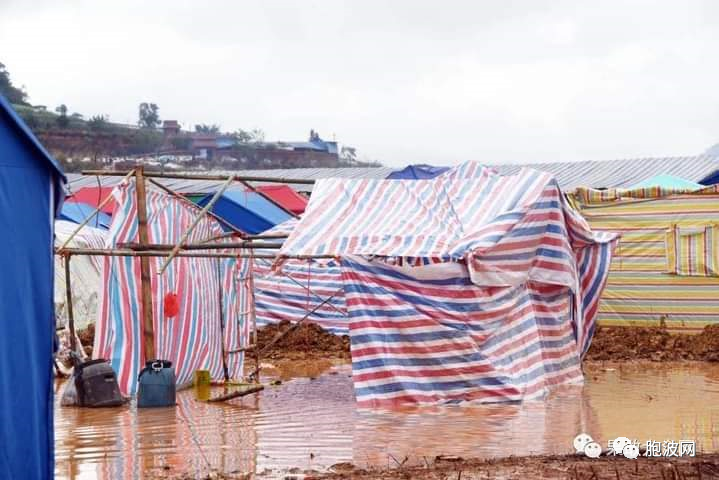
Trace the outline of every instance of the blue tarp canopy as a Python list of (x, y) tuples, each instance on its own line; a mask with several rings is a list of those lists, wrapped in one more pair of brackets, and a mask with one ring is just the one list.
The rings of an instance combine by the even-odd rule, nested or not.
[(396, 171), (388, 175), (387, 179), (408, 179), (412, 180), (421, 179), (431, 179), (443, 173), (449, 169), (449, 167), (438, 167), (421, 164), (416, 165), (410, 165), (401, 170)]
[[(265, 231), (291, 218), (291, 215), (258, 193), (236, 189), (232, 189), (225, 192), (212, 207), (212, 212), (227, 221), (239, 230), (249, 234), (257, 234)], [(208, 194), (198, 201), (199, 206), (206, 206), (215, 194)], [(229, 228), (223, 225), (224, 229), (228, 232)]]
[(700, 181), (701, 184), (706, 186), (713, 185), (719, 183), (719, 170), (717, 170)]
[(0, 264), (2, 268), (0, 287), (0, 394), (0, 479), (53, 479), (53, 384), (52, 365), (55, 331), (53, 292), (53, 230), (55, 213), (62, 202), (65, 178), (61, 168), (42, 146), (0, 94), (0, 225)]
[[(78, 202), (64, 202), (60, 214), (58, 218), (79, 224), (81, 223), (94, 212), (96, 208), (84, 203)], [(111, 217), (103, 212), (98, 212), (88, 224), (90, 226), (107, 230), (109, 228), (111, 221)]]
[(642, 181), (627, 188), (632, 189), (654, 187), (660, 187), (665, 189), (684, 190), (695, 190), (703, 187), (701, 184), (687, 180), (683, 178), (665, 174), (660, 174)]

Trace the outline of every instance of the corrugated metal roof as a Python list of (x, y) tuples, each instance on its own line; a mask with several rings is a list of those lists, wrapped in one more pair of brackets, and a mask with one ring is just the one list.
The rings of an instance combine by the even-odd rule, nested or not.
[[(701, 155), (697, 156), (625, 159), (621, 160), (492, 165), (500, 173), (506, 175), (514, 174), (523, 167), (529, 167), (552, 173), (558, 180), (561, 188), (566, 191), (572, 190), (580, 186), (589, 186), (595, 188), (627, 187), (659, 174), (666, 174), (698, 182), (719, 170), (719, 156)], [(311, 168), (256, 170), (244, 170), (239, 172), (213, 171), (212, 174), (241, 174), (252, 176), (305, 179), (338, 178), (368, 178), (383, 179), (397, 169), (386, 167), (366, 168)], [(217, 181), (161, 179), (163, 184), (180, 193), (206, 193), (214, 191), (223, 182)], [(72, 192), (84, 186), (97, 186), (97, 177), (85, 177), (78, 174), (69, 174), (69, 187)], [(103, 186), (117, 184), (119, 177), (102, 177)], [(288, 184), (299, 191), (311, 191), (313, 185), (295, 184)], [(199, 175), (203, 172), (191, 172)], [(267, 184), (261, 182), (256, 185)]]
[(552, 173), (557, 179), (563, 190), (569, 191), (581, 186), (586, 186), (596, 188), (627, 187), (651, 177), (661, 174), (666, 174), (686, 179), (695, 182), (699, 182), (712, 173), (719, 170), (719, 156), (700, 155), (698, 156), (650, 158), (624, 159), (620, 160), (542, 163), (519, 165), (492, 165), (498, 172), (505, 175), (513, 174), (523, 167), (529, 167)]

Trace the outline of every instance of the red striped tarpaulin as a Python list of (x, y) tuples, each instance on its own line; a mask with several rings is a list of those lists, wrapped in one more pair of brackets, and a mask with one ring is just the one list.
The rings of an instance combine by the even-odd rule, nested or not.
[[(334, 255), (342, 257), (342, 275), (350, 322), (356, 391), (359, 402), (469, 400), (489, 401), (524, 398), (543, 392), (548, 385), (581, 379), (578, 361), (591, 342), (597, 300), (603, 287), (616, 236), (591, 233), (585, 221), (568, 207), (555, 180), (549, 174), (527, 169), (514, 176), (501, 176), (475, 163), (467, 163), (431, 180), (402, 181), (330, 179), (317, 182), (307, 211), (281, 249), (280, 255)], [(395, 266), (385, 261), (365, 262), (358, 257), (425, 257), (427, 265)]]
[[(272, 270), (272, 260), (256, 258), (254, 274), (256, 317), (258, 327), (286, 320), (297, 322), (311, 312), (307, 320), (314, 323), (335, 334), (348, 335), (348, 323), (339, 263), (334, 260), (324, 261), (295, 259), (284, 262), (280, 270)], [(293, 218), (276, 226), (264, 234), (282, 234), (289, 235), (297, 223), (297, 219)], [(277, 250), (256, 251), (259, 253), (275, 254)]]
[[(166, 257), (149, 258), (153, 307), (155, 353), (157, 358), (173, 361), (178, 383), (188, 382), (196, 369), (209, 370), (213, 380), (223, 380), (223, 351), (228, 352), (246, 346), (249, 330), (251, 293), (249, 289), (249, 261), (245, 259), (219, 259), (176, 257), (162, 275), (157, 274)], [(140, 279), (140, 259), (135, 257), (104, 257), (99, 318), (96, 327), (94, 358), (107, 358), (115, 369), (122, 393), (135, 393), (137, 375), (144, 364), (144, 357)], [(151, 189), (147, 191), (148, 242), (160, 244), (176, 243), (199, 213), (197, 209), (165, 193)], [(114, 192), (118, 204), (108, 236), (106, 248), (115, 248), (122, 243), (137, 243), (139, 240), (134, 179), (117, 187)], [(218, 222), (210, 218), (202, 218), (187, 240), (188, 244), (200, 242), (224, 233)], [(233, 378), (241, 378), (243, 354), (227, 354), (228, 374)], [(168, 319), (164, 312), (164, 296), (170, 292), (178, 295), (180, 313)], [(224, 350), (222, 329), (224, 323)]]

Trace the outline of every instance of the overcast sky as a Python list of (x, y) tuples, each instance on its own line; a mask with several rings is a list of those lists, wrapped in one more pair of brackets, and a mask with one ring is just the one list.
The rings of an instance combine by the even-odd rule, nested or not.
[(506, 1), (309, 1), (226, 1), (134, 0), (100, 1), (0, 0), (0, 61), (6, 64), (16, 84), (25, 86), (33, 103), (54, 107), (63, 102), (74, 112), (109, 115), (113, 121), (136, 123), (138, 103), (148, 101), (158, 103), (162, 119), (176, 119), (189, 128), (195, 123), (217, 123), (225, 130), (263, 128), (268, 139), (305, 140), (311, 127), (326, 138), (357, 147), (362, 156), (394, 167), (411, 163), (455, 164), (469, 159), (492, 163), (587, 160), (698, 154), (719, 140), (719, 1)]

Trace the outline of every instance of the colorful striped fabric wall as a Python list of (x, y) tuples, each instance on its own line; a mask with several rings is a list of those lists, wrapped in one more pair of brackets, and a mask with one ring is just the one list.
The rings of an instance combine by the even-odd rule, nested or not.
[(581, 381), (582, 376), (575, 338), (570, 318), (572, 293), (567, 287), (536, 284), (490, 288), (474, 286), (464, 265), (453, 262), (415, 267), (397, 267), (378, 262), (368, 262), (357, 257), (345, 257), (343, 261), (343, 273), (350, 323), (353, 375), (357, 403), (362, 406), (380, 406), (396, 403), (448, 403), (460, 401), (492, 402), (521, 400), (536, 397), (552, 385)]
[[(171, 266), (161, 275), (156, 274), (166, 258), (150, 258), (150, 267), (152, 287), (155, 357), (173, 361), (178, 383), (188, 382), (197, 368), (209, 370), (213, 380), (223, 380), (223, 352), (237, 349), (247, 345), (250, 315), (249, 264), (248, 260), (185, 258), (173, 259)], [(96, 326), (94, 357), (108, 359), (115, 370), (123, 393), (135, 393), (137, 375), (144, 364), (139, 257), (104, 257), (99, 317)], [(148, 230), (150, 243), (176, 243), (197, 215), (198, 209), (164, 193), (150, 189), (147, 194)], [(122, 243), (138, 242), (135, 186), (133, 181), (117, 186), (114, 193), (118, 203), (105, 247), (113, 248)], [(218, 221), (204, 217), (193, 231), (187, 242), (199, 242), (223, 233)], [(170, 292), (177, 293), (179, 301), (179, 314), (171, 318), (166, 317), (164, 311), (164, 296)], [(234, 378), (241, 378), (243, 356), (239, 354), (228, 355), (228, 374)], [(224, 345), (222, 331), (224, 322)]]
[[(295, 322), (305, 317), (307, 313), (317, 308), (307, 319), (312, 322), (335, 334), (344, 335), (348, 334), (348, 323), (339, 262), (332, 260), (327, 261), (309, 260), (287, 260), (278, 271), (271, 269), (272, 261), (267, 259), (255, 259), (255, 268), (254, 275), (256, 315), (258, 327), (284, 320)], [(293, 218), (264, 233), (269, 234), (289, 234), (298, 222)], [(255, 252), (274, 254), (278, 251), (269, 249)], [(328, 302), (320, 306), (324, 301), (331, 297)]]
[[(616, 237), (613, 233), (593, 233), (584, 219), (568, 208), (555, 180), (546, 174), (528, 169), (508, 178), (470, 162), (431, 180), (402, 181), (352, 180), (322, 180), (317, 183), (307, 211), (281, 249), (280, 255), (333, 255), (342, 257), (342, 274), (349, 317), (357, 401), (370, 403), (516, 399), (538, 394), (551, 384), (577, 380), (578, 363), (591, 341), (598, 299), (604, 285)], [(412, 262), (398, 261), (397, 257), (414, 257)], [(375, 259), (369, 263), (360, 257)]]
[[(679, 248), (666, 241), (671, 231), (690, 233), (719, 225), (719, 186), (714, 185), (698, 191), (670, 191), (659, 189), (642, 189), (638, 191), (577, 189), (570, 197), (575, 206), (587, 220), (593, 230), (619, 232), (621, 239), (612, 262), (606, 288), (601, 297), (597, 320), (600, 325), (617, 326), (657, 326), (663, 323), (671, 329), (681, 331), (697, 331), (710, 324), (719, 322), (719, 277), (702, 273), (696, 276), (673, 273), (669, 264), (677, 253), (685, 258), (685, 274), (696, 267), (689, 266), (684, 248)], [(703, 243), (707, 251), (693, 254), (694, 264), (716, 257), (719, 246), (715, 235), (713, 240)]]

